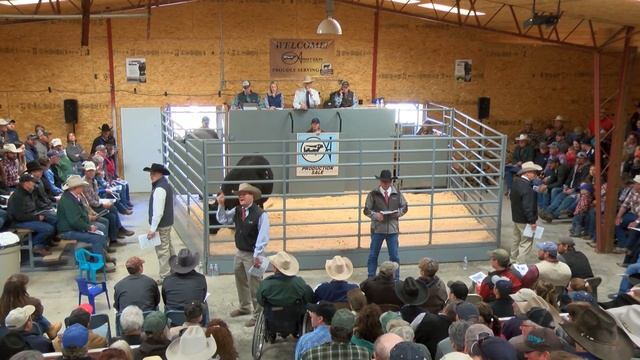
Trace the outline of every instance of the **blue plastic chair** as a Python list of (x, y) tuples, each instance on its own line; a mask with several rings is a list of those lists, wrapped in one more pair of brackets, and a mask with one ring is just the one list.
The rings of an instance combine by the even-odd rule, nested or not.
[(76, 280), (79, 292), (78, 301), (78, 305), (81, 305), (81, 296), (87, 296), (89, 303), (93, 308), (93, 314), (95, 314), (95, 297), (103, 293), (105, 294), (107, 300), (108, 308), (110, 308), (110, 303), (108, 293), (108, 289), (105, 281), (99, 282), (93, 282), (86, 279), (79, 277), (81, 278), (76, 278)]
[[(102, 270), (104, 277), (105, 282), (107, 278), (106, 275), (104, 258), (102, 254), (98, 254), (92, 253), (87, 250), (83, 248), (80, 248), (75, 251), (75, 258), (78, 264), (79, 268), (79, 277), (83, 278), (83, 272), (87, 272), (87, 278), (92, 282), (96, 282), (96, 275), (97, 271)], [(93, 259), (96, 261), (91, 261)]]

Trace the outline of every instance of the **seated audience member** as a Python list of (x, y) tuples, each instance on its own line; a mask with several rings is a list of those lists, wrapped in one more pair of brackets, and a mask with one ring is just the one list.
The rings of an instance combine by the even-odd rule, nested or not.
[(134, 360), (133, 351), (130, 346), (126, 341), (122, 340), (118, 340), (111, 344), (109, 348), (112, 349), (117, 349), (122, 351), (125, 355), (125, 360)]
[(2, 150), (3, 157), (1, 165), (2, 166), (4, 178), (2, 179), (6, 187), (10, 189), (14, 189), (18, 186), (20, 174), (24, 171), (24, 167), (18, 159), (18, 154), (22, 153), (22, 149), (17, 149), (14, 144), (5, 144)]
[(390, 327), (390, 323), (394, 321), (403, 321), (401, 315), (397, 312), (391, 311), (387, 311), (383, 313), (380, 315), (379, 320), (382, 330), (386, 333)]
[(335, 312), (335, 308), (333, 304), (322, 300), (319, 304), (307, 304), (307, 308), (311, 324), (313, 331), (303, 335), (299, 338), (296, 344), (294, 356), (294, 360), (299, 360), (306, 351), (314, 347), (331, 342), (330, 328), (331, 321)]
[(284, 95), (279, 91), (277, 83), (275, 81), (271, 81), (269, 85), (269, 89), (266, 95), (264, 101), (265, 105), (268, 110), (277, 110), (275, 109), (282, 110), (284, 107), (285, 102), (284, 99)]
[(66, 180), (65, 177), (63, 181), (63, 176), (69, 176), (64, 174), (59, 170), (57, 166), (60, 161), (60, 155), (57, 151), (53, 150), (47, 153), (48, 158), (50, 164), (49, 169), (53, 178), (53, 184), (57, 187), (61, 189)]
[(526, 313), (527, 307), (527, 303), (533, 298), (537, 296), (535, 291), (528, 288), (524, 288), (519, 290), (519, 291), (515, 293), (510, 295), (510, 296), (514, 302), (514, 311), (515, 315), (522, 314)]
[(184, 308), (185, 321), (182, 325), (169, 328), (169, 338), (173, 340), (183, 334), (184, 330), (191, 326), (196, 326), (201, 327), (203, 322), (203, 305), (200, 301), (195, 301)]
[(509, 342), (515, 347), (521, 346), (527, 338), (530, 331), (536, 328), (546, 328), (553, 329), (555, 325), (552, 315), (548, 310), (540, 307), (531, 307), (526, 313), (517, 317), (520, 322), (520, 326), (521, 334), (510, 338)]
[[(65, 325), (67, 329), (75, 324), (79, 324), (85, 328), (89, 329), (91, 313), (82, 307), (78, 307), (71, 312), (69, 316), (65, 320)], [(88, 349), (95, 349), (107, 347), (107, 339), (97, 334), (88, 329), (88, 337), (87, 345)], [(64, 345), (64, 338), (66, 331), (61, 337), (59, 336), (53, 340), (53, 346), (56, 351), (60, 352)]]
[[(547, 144), (543, 142), (539, 142), (541, 143), (538, 143), (538, 148), (534, 155), (533, 162), (537, 165), (538, 165), (544, 169), (547, 165), (550, 157)], [(529, 137), (531, 138), (530, 134)]]
[[(489, 304), (484, 302), (477, 303), (478, 315), (478, 319), (477, 323), (481, 323), (486, 325), (493, 330), (495, 336), (501, 336), (501, 326), (500, 319), (494, 314), (492, 309)], [(470, 321), (474, 321), (471, 318)]]
[(412, 277), (407, 277), (404, 281), (402, 280), (396, 282), (394, 290), (399, 299), (404, 303), (400, 311), (403, 319), (404, 320), (410, 323), (414, 320), (416, 316), (426, 311), (418, 305), (425, 303), (430, 294), (425, 284), (416, 280)]
[(543, 280), (539, 280), (535, 282), (534, 289), (537, 296), (541, 298), (547, 303), (553, 307), (557, 308), (556, 304), (560, 295), (560, 287), (556, 286), (549, 282)]
[(473, 350), (474, 346), (476, 346), (480, 339), (491, 337), (494, 335), (490, 328), (483, 324), (471, 324), (465, 333), (464, 344), (464, 353), (473, 356)]
[(395, 346), (403, 341), (401, 337), (395, 334), (390, 334), (388, 333), (381, 336), (375, 341), (374, 348), (374, 354), (373, 358), (377, 360), (391, 360), (391, 351)]
[(4, 320), (9, 312), (16, 308), (31, 305), (35, 307), (35, 311), (31, 317), (38, 325), (41, 331), (46, 334), (50, 339), (54, 339), (57, 335), (62, 326), (61, 322), (57, 322), (52, 324), (44, 317), (44, 308), (40, 299), (31, 296), (27, 291), (27, 286), (29, 282), (29, 277), (25, 274), (20, 273), (9, 276), (5, 281), (2, 293), (0, 297), (0, 325), (4, 325)]
[[(556, 193), (560, 190), (553, 190), (556, 189), (562, 189), (562, 187), (565, 182), (569, 172), (569, 168), (564, 164), (561, 163), (560, 158), (556, 156), (557, 157), (550, 157), (547, 165), (545, 169), (545, 174), (546, 176), (543, 180), (543, 185), (538, 189), (542, 194), (542, 201), (537, 205), (543, 209), (550, 205), (552, 194)], [(546, 175), (548, 171), (549, 175)]]
[(557, 257), (558, 253), (557, 246), (554, 242), (547, 241), (549, 242), (536, 243), (536, 247), (538, 248), (538, 259), (542, 260), (535, 265), (537, 267), (539, 275), (538, 279), (544, 281), (548, 282), (557, 287), (566, 287), (572, 276), (572, 272), (568, 265), (562, 262), (558, 261)]
[(615, 221), (616, 225), (615, 230), (615, 237), (617, 241), (617, 248), (626, 248), (628, 244), (627, 237), (627, 232), (629, 227), (635, 227), (639, 225), (640, 221), (637, 214), (640, 210), (640, 176), (635, 176), (633, 179), (633, 184), (630, 186), (628, 191), (623, 190), (621, 196), (626, 192), (627, 194), (619, 208)]
[(489, 304), (495, 315), (500, 318), (505, 317), (510, 317), (514, 315), (513, 304), (513, 300), (510, 295), (512, 292), (512, 284), (510, 280), (499, 280), (494, 287), (494, 295), (496, 300), (490, 303)]
[(472, 347), (469, 354), (475, 358), (473, 359), (485, 359), (518, 360), (517, 351), (510, 343), (500, 337), (492, 336), (480, 337)]
[(264, 104), (260, 100), (260, 96), (252, 91), (250, 81), (244, 80), (242, 83), (242, 91), (236, 95), (231, 105), (231, 110), (242, 110), (245, 106), (245, 104), (253, 104), (257, 107), (264, 108)]
[(593, 358), (604, 359), (629, 359), (633, 358), (634, 345), (623, 329), (618, 326), (614, 317), (606, 311), (596, 306), (591, 306), (590, 304), (577, 302), (579, 303), (568, 304), (569, 321), (564, 321), (560, 325), (568, 337), (570, 337), (575, 343), (575, 353), (582, 358), (593, 359)]
[[(448, 302), (442, 310), (437, 314), (426, 312), (420, 322), (415, 328), (415, 342), (425, 345), (428, 348), (432, 358), (434, 359), (437, 347), (437, 344), (448, 336), (448, 329), (452, 322), (456, 321), (456, 311), (457, 305), (453, 302)], [(418, 318), (415, 319), (417, 322)]]
[(573, 215), (572, 224), (569, 232), (571, 237), (583, 237), (588, 235), (587, 229), (588, 225), (587, 223), (590, 210), (592, 208), (593, 198), (593, 186), (589, 183), (584, 183), (580, 185), (580, 191)]
[(311, 120), (310, 127), (307, 131), (307, 133), (312, 133), (317, 135), (323, 132), (324, 132), (321, 127), (319, 118), (315, 117)]
[(64, 151), (52, 150), (46, 153), (52, 163), (54, 163), (53, 158), (56, 157), (55, 163), (55, 167), (58, 175), (63, 182), (71, 175), (78, 175), (70, 159), (66, 155)]
[(427, 349), (421, 344), (417, 344), (411, 341), (405, 340), (397, 344), (391, 349), (389, 360), (409, 359), (413, 359), (430, 360), (431, 358)]
[(372, 278), (367, 279), (360, 284), (360, 288), (364, 293), (369, 304), (374, 303), (380, 305), (386, 304), (393, 305), (402, 306), (402, 302), (395, 293), (395, 282), (394, 275), (399, 266), (397, 262), (385, 261), (379, 266), (379, 274)]
[(45, 192), (50, 199), (54, 199), (51, 201), (57, 201), (56, 197), (62, 193), (62, 189), (56, 186), (54, 182), (54, 177), (53, 173), (50, 168), (50, 160), (47, 158), (43, 159), (39, 159), (38, 161), (40, 165), (43, 169), (43, 174), (41, 180), (45, 190)]
[(438, 343), (436, 354), (434, 360), (438, 360), (443, 359), (447, 360), (464, 359), (471, 359), (464, 352), (465, 333), (471, 324), (469, 321), (457, 321), (451, 324), (448, 330), (449, 337), (444, 339)]
[(157, 311), (150, 314), (145, 318), (143, 328), (144, 332), (140, 346), (134, 350), (134, 360), (141, 360), (150, 356), (158, 356), (165, 360), (167, 359), (165, 353), (167, 348), (171, 342), (167, 337), (167, 319), (164, 313)]
[(325, 343), (307, 350), (302, 356), (302, 360), (322, 360), (332, 358), (340, 358), (354, 360), (368, 360), (372, 357), (365, 348), (351, 344), (351, 340), (355, 323), (355, 315), (346, 309), (341, 309), (336, 311), (331, 321), (331, 325), (329, 330), (331, 335), (331, 342)]
[(179, 251), (177, 255), (170, 256), (169, 263), (171, 270), (171, 274), (165, 278), (162, 284), (162, 294), (165, 310), (183, 310), (194, 301), (203, 302), (207, 293), (207, 284), (204, 275), (198, 273), (195, 269), (199, 262), (199, 255), (196, 251), (195, 255), (188, 249), (184, 248)]
[(65, 149), (66, 154), (78, 172), (82, 167), (82, 163), (89, 159), (89, 155), (77, 141), (75, 133), (71, 132), (67, 134), (67, 145)]
[(115, 139), (112, 133), (112, 127), (105, 123), (100, 127), (101, 134), (93, 140), (91, 148), (90, 153), (93, 154), (97, 151), (97, 149), (100, 145), (104, 146), (108, 144), (115, 145)]
[(125, 266), (129, 275), (119, 281), (114, 287), (114, 308), (119, 312), (130, 305), (135, 305), (143, 311), (148, 311), (157, 310), (160, 299), (160, 294), (156, 281), (149, 277), (143, 274), (145, 261), (136, 256), (130, 258), (126, 261)]
[(557, 188), (551, 194), (551, 202), (538, 216), (548, 222), (558, 218), (563, 214), (568, 214), (572, 213), (575, 207), (580, 189), (580, 185), (585, 181), (589, 173), (590, 164), (586, 158), (586, 154), (579, 152), (576, 157), (576, 164), (570, 170), (566, 180), (562, 188)]
[(340, 256), (335, 256), (331, 260), (326, 260), (325, 269), (328, 275), (333, 280), (321, 284), (315, 289), (314, 293), (313, 302), (325, 301), (332, 302), (347, 302), (347, 293), (353, 289), (358, 288), (357, 284), (346, 282), (353, 275), (353, 264), (349, 258)]
[(558, 260), (567, 264), (571, 271), (571, 278), (579, 278), (586, 279), (594, 276), (589, 260), (585, 254), (575, 249), (575, 243), (573, 239), (569, 237), (562, 237), (557, 243)]
[[(43, 209), (40, 211), (51, 210), (55, 207), (55, 198), (48, 195), (45, 183), (46, 182), (43, 178), (44, 169), (40, 163), (40, 160), (45, 160), (47, 159), (42, 159), (27, 163), (26, 168), (26, 172), (22, 175), (27, 174), (32, 175), (36, 181), (33, 192), (35, 195), (36, 205), (38, 209)], [(55, 226), (56, 219), (55, 218), (55, 212), (49, 211), (44, 213), (46, 218), (45, 220)]]
[(493, 298), (493, 290), (494, 284), (492, 281), (493, 276), (508, 278), (512, 283), (512, 291), (516, 292), (521, 289), (522, 284), (520, 278), (520, 274), (515, 270), (511, 270), (511, 264), (509, 254), (506, 250), (500, 248), (489, 252), (490, 260), (490, 264), (494, 271), (489, 272), (487, 277), (482, 282), (477, 292), (485, 302), (490, 302)]
[(528, 359), (552, 359), (551, 354), (552, 351), (560, 351), (564, 350), (564, 346), (561, 340), (552, 329), (546, 328), (534, 328), (529, 333), (526, 339), (515, 348), (519, 354), (524, 354), (524, 357)]
[(283, 251), (281, 251), (276, 254), (268, 257), (274, 269), (274, 274), (268, 277), (261, 282), (257, 290), (256, 295), (257, 302), (263, 307), (267, 304), (278, 306), (291, 305), (301, 300), (304, 305), (313, 301), (313, 291), (306, 283), (303, 278), (297, 276), (299, 269), (299, 263), (295, 257)]
[(119, 321), (122, 335), (120, 337), (112, 339), (112, 344), (119, 340), (124, 340), (130, 345), (140, 345), (141, 341), (141, 336), (143, 331), (144, 317), (142, 310), (138, 307), (134, 305), (130, 305), (122, 310)]
[(372, 354), (374, 350), (374, 343), (377, 338), (383, 334), (383, 330), (379, 319), (382, 314), (379, 306), (375, 304), (369, 304), (363, 308), (356, 318), (356, 322), (353, 331), (353, 335), (351, 339), (351, 343), (365, 348)]
[(46, 216), (42, 212), (47, 209), (39, 208), (36, 199), (35, 188), (38, 180), (30, 174), (26, 173), (20, 176), (19, 185), (9, 198), (7, 209), (8, 217), (13, 223), (15, 227), (29, 229), (33, 231), (32, 238), (33, 250), (33, 254), (40, 256), (50, 255), (52, 253), (47, 249), (48, 241), (55, 233), (55, 227), (51, 222), (55, 223), (55, 217), (49, 217), (49, 223)]
[(166, 358), (169, 360), (182, 360), (186, 359), (193, 360), (210, 360), (216, 352), (217, 346), (215, 339), (211, 336), (206, 336), (204, 331), (201, 326), (190, 326), (185, 329), (183, 335), (173, 340), (166, 350)]
[(63, 188), (65, 190), (58, 204), (57, 211), (58, 222), (57, 227), (58, 232), (63, 239), (72, 239), (91, 244), (91, 252), (99, 254), (105, 254), (107, 243), (107, 239), (104, 234), (100, 234), (96, 233), (97, 227), (89, 222), (89, 214), (82, 202), (83, 187), (88, 184), (82, 180), (79, 175), (72, 175), (67, 180)]
[(5, 327), (8, 331), (3, 336), (7, 336), (7, 333), (12, 333), (20, 335), (24, 341), (28, 344), (30, 348), (45, 353), (54, 351), (50, 340), (41, 335), (38, 329), (33, 326), (32, 316), (37, 309), (32, 305), (27, 305), (23, 307), (17, 307), (10, 311), (4, 320)]
[(312, 88), (313, 81), (312, 77), (308, 75), (304, 77), (303, 83), (303, 87), (296, 90), (294, 94), (294, 97), (292, 105), (294, 109), (301, 110), (306, 110), (316, 108), (321, 105), (320, 97), (318, 91)]
[(446, 301), (450, 301), (459, 302), (466, 301), (469, 291), (468, 286), (464, 282), (460, 281), (450, 281), (446, 284), (449, 289), (449, 293)]
[(624, 306), (633, 305), (640, 305), (640, 283), (635, 285), (629, 290), (627, 292), (623, 293), (614, 294), (615, 296), (611, 301), (598, 304), (605, 309), (610, 309)]
[(129, 357), (125, 351), (118, 349), (109, 348), (102, 350), (99, 354), (97, 360), (131, 360), (127, 358)]
[[(0, 344), (0, 352), (4, 355), (6, 359), (13, 360), (43, 360), (45, 359), (42, 353), (36, 350), (25, 350), (15, 353), (15, 349), (11, 349), (10, 352), (6, 351)], [(27, 346), (26, 343), (21, 343)], [(13, 341), (9, 341), (10, 344)], [(12, 357), (11, 354), (15, 354)], [(130, 359), (125, 359), (128, 360)]]
[(74, 324), (68, 327), (67, 327), (63, 334), (63, 340), (61, 344), (62, 350), (57, 350), (62, 352), (61, 360), (89, 360), (92, 358), (88, 354), (89, 346), (88, 348), (89, 338), (89, 330), (84, 326), (80, 324)]
[(38, 160), (38, 155), (37, 150), (35, 147), (35, 143), (37, 140), (38, 136), (34, 134), (30, 134), (26, 137), (24, 145), (25, 161), (28, 162), (36, 160)]
[(439, 269), (439, 264), (436, 260), (426, 257), (421, 259), (418, 266), (420, 271), (420, 275), (417, 280), (425, 284), (428, 294), (426, 301), (420, 306), (425, 310), (434, 313), (439, 312), (444, 306), (447, 299), (447, 289), (445, 283), (436, 275)]
[(238, 353), (234, 345), (234, 340), (227, 324), (222, 319), (213, 319), (207, 324), (207, 328), (204, 334), (208, 337), (213, 336), (216, 342), (217, 348), (216, 353), (213, 359), (224, 360), (238, 360)]
[(347, 301), (349, 305), (350, 310), (356, 315), (367, 305), (367, 300), (365, 295), (359, 287), (347, 292)]
[(333, 92), (329, 96), (328, 103), (330, 107), (337, 108), (354, 108), (358, 106), (358, 100), (356, 96), (353, 91), (351, 91), (349, 87), (350, 85), (348, 81), (344, 80), (340, 82), (341, 88)]
[(6, 135), (6, 142), (10, 143), (14, 143), (14, 144), (20, 141), (19, 136), (16, 130), (16, 122), (14, 119), (8, 118), (7, 130)]
[(36, 134), (38, 135), (38, 139), (35, 143), (35, 147), (39, 158), (43, 158), (47, 157), (47, 153), (50, 149), (49, 142), (49, 133), (43, 129), (42, 131), (37, 131)]

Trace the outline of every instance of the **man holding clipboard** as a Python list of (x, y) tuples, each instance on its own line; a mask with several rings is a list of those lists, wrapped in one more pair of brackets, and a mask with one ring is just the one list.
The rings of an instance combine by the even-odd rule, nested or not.
[[(371, 238), (370, 251), (368, 259), (368, 278), (374, 277), (377, 267), (378, 257), (382, 244), (386, 239), (389, 255), (389, 260), (393, 262), (399, 263), (398, 244), (399, 223), (398, 219), (408, 211), (408, 205), (404, 197), (400, 191), (392, 185), (392, 181), (398, 178), (394, 176), (392, 177), (390, 170), (382, 170), (379, 176), (375, 176), (379, 181), (379, 186), (371, 191), (368, 195), (365, 203), (364, 214), (371, 219)], [(395, 274), (397, 280), (399, 277), (399, 268)]]
[(171, 229), (174, 221), (173, 206), (173, 190), (166, 177), (170, 175), (169, 170), (162, 164), (153, 163), (150, 167), (146, 167), (142, 170), (150, 173), (150, 178), (152, 185), (152, 190), (149, 202), (149, 221), (150, 227), (146, 237), (150, 240), (158, 236), (160, 237), (160, 244), (155, 247), (159, 263), (159, 271), (160, 279), (157, 283), (161, 284), (162, 280), (171, 273), (169, 262), (170, 257), (176, 254), (171, 243)]

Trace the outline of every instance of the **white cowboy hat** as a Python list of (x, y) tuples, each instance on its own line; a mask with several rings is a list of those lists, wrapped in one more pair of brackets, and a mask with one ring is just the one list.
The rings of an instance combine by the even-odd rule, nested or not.
[(83, 167), (84, 171), (96, 170), (96, 166), (94, 162), (92, 161), (86, 161), (83, 163)]
[(276, 268), (282, 273), (289, 276), (294, 276), (298, 274), (299, 270), (299, 263), (297, 259), (291, 255), (283, 251), (281, 251), (273, 255), (268, 257), (268, 258), (272, 265)]
[(313, 78), (309, 75), (306, 75), (303, 80), (302, 82), (303, 84), (310, 83), (314, 82)]
[(206, 337), (203, 329), (199, 326), (189, 326), (180, 337), (172, 341), (170, 345), (167, 348), (165, 355), (168, 360), (206, 360), (211, 359), (217, 350), (217, 345), (213, 336)]
[(83, 180), (82, 179), (79, 175), (72, 175), (68, 177), (67, 181), (63, 184), (62, 188), (63, 190), (67, 190), (72, 189), (79, 186), (85, 186), (89, 185), (88, 183)]
[(0, 126), (5, 126), (9, 124), (9, 121), (7, 119), (1, 118), (0, 119)]
[(5, 144), (2, 149), (2, 152), (19, 153), (20, 153), (24, 150), (22, 148), (18, 149), (14, 144), (10, 143), (9, 144)]
[(518, 173), (518, 176), (527, 172), (535, 171), (537, 172), (542, 170), (542, 167), (536, 164), (531, 161), (529, 161), (522, 164), (521, 169)]
[(559, 115), (557, 115), (554, 119), (554, 121), (564, 121), (566, 120), (563, 116)]
[(50, 143), (52, 147), (61, 146), (62, 146), (62, 142), (60, 138), (55, 138), (51, 140)]
[(248, 183), (241, 183), (239, 186), (238, 190), (234, 190), (233, 192), (234, 194), (238, 194), (241, 192), (248, 192), (253, 194), (254, 200), (260, 199), (261, 195), (261, 190), (254, 186)]
[(331, 259), (326, 261), (325, 265), (325, 269), (327, 273), (332, 279), (339, 280), (346, 280), (352, 276), (353, 272), (353, 265), (350, 259), (346, 257), (339, 256), (335, 256)]
[(514, 140), (518, 141), (525, 140), (529, 140), (528, 136), (526, 135), (528, 134), (521, 134)]
[(640, 175), (636, 175), (633, 179), (634, 182), (636, 183), (640, 183)]
[(632, 340), (636, 346), (640, 347), (640, 305), (631, 305), (605, 310), (614, 317), (618, 325), (628, 336)]

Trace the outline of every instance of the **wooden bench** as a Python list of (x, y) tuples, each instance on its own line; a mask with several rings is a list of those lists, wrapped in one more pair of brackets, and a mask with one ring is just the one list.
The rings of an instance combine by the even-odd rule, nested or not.
[(82, 247), (83, 244), (78, 245), (77, 240), (62, 240), (51, 248), (52, 253), (37, 260), (33, 254), (32, 235), (34, 231), (24, 228), (14, 228), (9, 230), (15, 233), (20, 238), (20, 251), (26, 251), (29, 258), (28, 265), (21, 267), (21, 271), (25, 272), (49, 270), (52, 269), (75, 269), (76, 265), (74, 255), (76, 247)]

